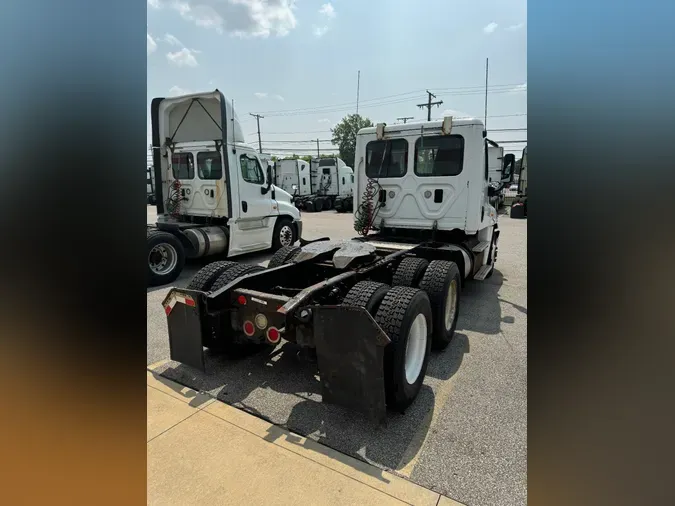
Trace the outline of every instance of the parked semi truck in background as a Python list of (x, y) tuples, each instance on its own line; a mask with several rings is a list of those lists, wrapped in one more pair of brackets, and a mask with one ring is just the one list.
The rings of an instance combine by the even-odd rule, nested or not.
[(258, 154), (245, 140), (237, 116), (220, 91), (153, 99), (151, 107), (154, 189), (157, 203), (157, 223), (147, 226), (147, 268), (149, 285), (169, 284), (178, 277), (187, 258), (210, 256), (232, 257), (246, 253), (292, 245), (301, 237), (302, 224), (299, 210), (293, 205), (291, 195), (273, 184), (273, 173), (265, 155)]
[(337, 201), (339, 210), (346, 209), (348, 204), (344, 204), (344, 200), (352, 196), (353, 170), (349, 167), (339, 158), (313, 158), (310, 163), (300, 159), (289, 159), (276, 161), (275, 168), (277, 185), (292, 195), (296, 206), (300, 209), (310, 212), (334, 209)]
[(527, 183), (528, 179), (527, 160), (527, 145), (523, 151), (522, 155), (521, 168), (518, 184), (518, 193), (510, 209), (510, 217), (517, 219), (527, 218)]

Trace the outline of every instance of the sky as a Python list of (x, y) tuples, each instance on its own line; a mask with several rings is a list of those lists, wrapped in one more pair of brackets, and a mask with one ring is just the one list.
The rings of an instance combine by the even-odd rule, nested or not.
[[(488, 137), (496, 141), (527, 140), (527, 130), (510, 131), (527, 127), (527, 1), (523, 0), (224, 0), (147, 0), (148, 124), (148, 145), (150, 141), (149, 109), (152, 98), (219, 89), (234, 104), (247, 140), (257, 147), (257, 122), (249, 113), (259, 113), (263, 152), (274, 154), (316, 154), (316, 138), (321, 153), (337, 152), (330, 142), (331, 130), (345, 115), (356, 113), (357, 87), (359, 92), (359, 113), (374, 122), (397, 123), (402, 116), (425, 120), (427, 111), (416, 106), (427, 101), (426, 89), (444, 103), (432, 108), (432, 118), (473, 116), (483, 119), (485, 112), (485, 62), (489, 59), (488, 90)], [(506, 151), (521, 152), (525, 143), (504, 144)]]

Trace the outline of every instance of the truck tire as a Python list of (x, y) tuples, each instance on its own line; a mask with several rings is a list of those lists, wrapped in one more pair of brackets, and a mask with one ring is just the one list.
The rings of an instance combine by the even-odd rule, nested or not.
[(355, 306), (365, 308), (374, 318), (390, 287), (383, 283), (368, 281), (362, 281), (355, 284), (349, 291), (343, 300), (341, 305), (350, 306)]
[(216, 261), (205, 266), (197, 272), (188, 285), (186, 289), (208, 292), (214, 283), (222, 273), (233, 266), (238, 265), (236, 262), (228, 261)]
[(305, 202), (304, 207), (306, 212), (313, 212), (315, 211), (315, 207), (313, 201), (309, 200)]
[(177, 279), (185, 264), (185, 250), (180, 240), (170, 233), (154, 229), (147, 229), (147, 241), (148, 255), (147, 259), (148, 285), (153, 286), (165, 285), (172, 282)]
[(392, 286), (404, 286), (417, 288), (429, 264), (429, 263), (426, 259), (414, 257), (407, 257), (402, 260), (398, 266), (393, 276), (392, 282)]
[[(211, 318), (211, 333), (205, 332), (203, 336), (203, 346), (216, 353), (223, 353), (233, 357), (242, 357), (257, 352), (268, 345), (253, 343), (244, 340), (240, 341), (235, 340), (235, 332), (232, 328), (229, 312), (218, 317)], [(243, 264), (237, 264), (221, 274), (212, 286), (211, 291), (214, 292), (224, 287), (240, 277), (255, 272), (265, 269), (259, 265)]]
[(275, 268), (290, 262), (301, 250), (301, 248), (297, 246), (284, 246), (275, 252), (268, 264), (267, 268)]
[(318, 198), (313, 201), (314, 205), (314, 208), (316, 212), (321, 212), (323, 209), (323, 199), (319, 198)]
[(338, 197), (338, 198), (335, 199), (334, 205), (334, 209), (335, 209), (337, 213), (341, 213), (345, 212), (343, 199), (342, 199)]
[(418, 394), (424, 379), (431, 349), (432, 329), (432, 311), (429, 298), (426, 293), (418, 289), (400, 286), (391, 288), (385, 296), (374, 318), (392, 342), (384, 349), (384, 375), (386, 404), (391, 408), (402, 412), (412, 403)]
[(276, 251), (285, 246), (292, 246), (297, 240), (297, 230), (291, 219), (284, 217), (279, 217), (276, 222), (273, 233), (272, 244), (272, 250)]
[(450, 343), (454, 335), (459, 311), (460, 301), (461, 279), (459, 268), (453, 261), (434, 260), (430, 262), (418, 287), (426, 292), (432, 304), (433, 316), (433, 328), (432, 349), (437, 350), (445, 349)]
[(325, 197), (323, 200), (323, 210), (331, 210), (333, 207), (333, 203), (331, 198), (329, 197)]
[(264, 270), (264, 267), (257, 265), (236, 263), (237, 264), (221, 273), (212, 285), (210, 291), (214, 292), (224, 287), (236, 279), (240, 277), (254, 272), (258, 272)]

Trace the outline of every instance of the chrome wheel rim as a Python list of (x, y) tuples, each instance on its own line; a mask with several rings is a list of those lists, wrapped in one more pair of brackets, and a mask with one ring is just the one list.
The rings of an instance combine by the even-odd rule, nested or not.
[(154, 246), (150, 251), (148, 257), (148, 265), (153, 273), (159, 275), (165, 275), (174, 270), (178, 262), (178, 255), (176, 250), (172, 245), (164, 243)]
[(456, 314), (457, 298), (457, 283), (455, 279), (453, 279), (450, 284), (448, 288), (448, 293), (446, 301), (445, 316), (445, 326), (447, 331), (450, 330), (455, 319)]
[(279, 232), (279, 236), (280, 242), (282, 246), (289, 246), (292, 244), (293, 234), (291, 227), (288, 225), (284, 225)]
[(424, 314), (420, 313), (415, 318), (409, 330), (405, 354), (405, 371), (406, 381), (411, 385), (415, 383), (419, 377), (426, 353), (428, 335), (428, 330), (426, 318)]

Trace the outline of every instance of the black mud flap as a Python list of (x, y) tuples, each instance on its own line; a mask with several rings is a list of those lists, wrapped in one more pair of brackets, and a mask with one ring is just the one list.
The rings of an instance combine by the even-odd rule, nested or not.
[(202, 328), (200, 314), (201, 308), (200, 304), (201, 292), (187, 291), (172, 289), (162, 303), (167, 317), (170, 351), (170, 359), (177, 362), (187, 365), (205, 372), (205, 365), (202, 341)]
[(391, 342), (388, 337), (367, 311), (363, 308), (346, 306), (316, 306), (312, 308), (314, 315), (314, 338), (322, 387), (322, 397), (324, 402), (343, 406), (363, 413), (376, 422), (384, 423), (386, 419), (385, 391), (383, 363), (384, 347)]

